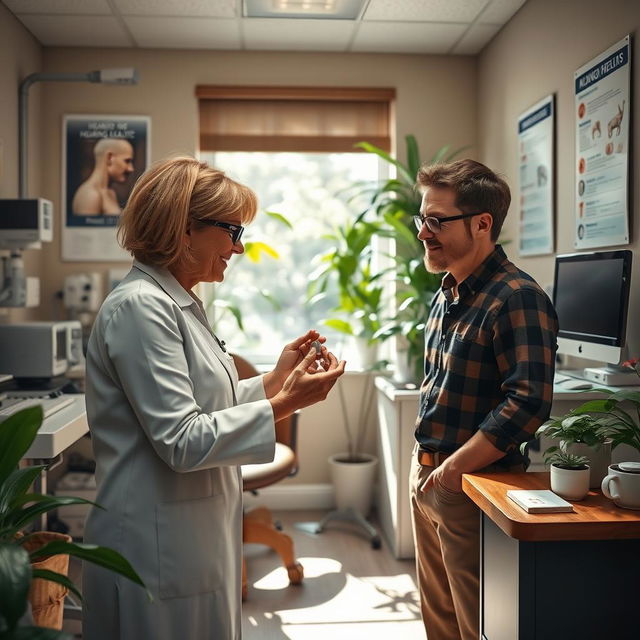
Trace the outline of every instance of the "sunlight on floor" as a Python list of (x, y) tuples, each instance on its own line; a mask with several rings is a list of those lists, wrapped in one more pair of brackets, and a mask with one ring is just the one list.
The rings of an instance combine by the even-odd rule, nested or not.
[[(274, 609), (274, 611), (251, 615), (247, 619), (251, 626), (265, 628), (280, 627), (285, 639), (325, 637), (329, 634), (337, 638), (374, 638), (402, 632), (403, 639), (424, 637), (417, 598), (416, 586), (410, 574), (359, 577), (343, 572), (341, 563), (333, 559), (316, 557), (302, 557), (298, 559), (305, 567), (305, 582), (310, 591), (314, 583), (324, 582), (325, 599), (317, 603), (307, 602), (304, 607)], [(277, 568), (256, 581), (253, 586), (258, 592), (286, 589), (288, 584), (286, 573), (283, 568)], [(404, 623), (397, 626), (390, 623)]]

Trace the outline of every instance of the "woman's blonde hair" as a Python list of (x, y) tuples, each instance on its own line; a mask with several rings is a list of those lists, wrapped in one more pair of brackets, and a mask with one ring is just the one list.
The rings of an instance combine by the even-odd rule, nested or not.
[(257, 208), (257, 198), (252, 190), (226, 176), (224, 172), (215, 169), (191, 157), (174, 157), (154, 163), (136, 182), (121, 217), (117, 234), (121, 246), (142, 262), (151, 265), (165, 267), (190, 258), (183, 242), (183, 234), (191, 227), (202, 227), (196, 220), (203, 219), (240, 221), (243, 225), (255, 219)]

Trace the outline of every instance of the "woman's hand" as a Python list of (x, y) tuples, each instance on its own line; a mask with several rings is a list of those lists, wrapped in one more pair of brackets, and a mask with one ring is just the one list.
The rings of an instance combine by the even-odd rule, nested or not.
[(325, 399), (339, 377), (345, 372), (345, 360), (338, 362), (335, 356), (324, 348), (323, 365), (319, 367), (316, 361), (316, 352), (314, 348), (309, 347), (306, 355), (288, 376), (279, 392), (270, 400), (273, 407), (275, 422), (286, 417), (298, 409), (314, 404)]
[[(276, 364), (274, 370), (264, 376), (264, 385), (266, 394), (268, 398), (275, 396), (282, 388), (285, 382), (294, 369), (298, 366), (309, 352), (312, 342), (316, 341), (322, 344), (326, 341), (325, 337), (320, 335), (316, 330), (310, 330), (306, 333), (285, 346)], [(326, 359), (327, 351), (326, 347), (321, 346), (321, 363), (326, 371)]]

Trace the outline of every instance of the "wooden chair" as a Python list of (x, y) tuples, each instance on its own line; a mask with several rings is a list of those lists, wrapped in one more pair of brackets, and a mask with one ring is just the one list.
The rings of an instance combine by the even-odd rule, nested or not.
[[(298, 470), (298, 462), (296, 450), (298, 413), (279, 421), (275, 424), (276, 436), (276, 448), (273, 462), (242, 466), (243, 489), (255, 493), (259, 489), (269, 486), (287, 477), (295, 475)], [(295, 558), (293, 542), (289, 536), (281, 531), (279, 525), (274, 524), (271, 513), (266, 507), (259, 507), (243, 514), (243, 542), (267, 545), (279, 554), (288, 573), (290, 584), (301, 584), (303, 577), (303, 567)], [(252, 364), (236, 354), (232, 354), (240, 380), (255, 376), (259, 373)], [(242, 597), (244, 601), (247, 596), (247, 583), (246, 564), (243, 557), (242, 574)]]

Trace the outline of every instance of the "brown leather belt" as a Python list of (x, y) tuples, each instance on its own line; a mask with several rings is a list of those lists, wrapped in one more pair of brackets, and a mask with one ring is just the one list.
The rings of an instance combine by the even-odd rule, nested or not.
[(440, 465), (450, 454), (439, 452), (432, 452), (424, 450), (418, 450), (418, 460), (419, 464), (423, 466), (427, 466), (436, 467)]

